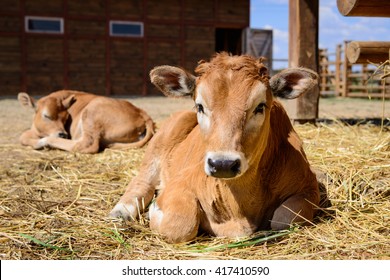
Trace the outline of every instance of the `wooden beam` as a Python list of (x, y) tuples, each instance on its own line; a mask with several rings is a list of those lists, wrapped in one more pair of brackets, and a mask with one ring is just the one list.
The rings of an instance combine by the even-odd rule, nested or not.
[(390, 42), (366, 41), (351, 41), (347, 46), (346, 54), (350, 63), (370, 63), (368, 62), (377, 63), (382, 63), (389, 59)]
[(341, 14), (345, 16), (356, 16), (377, 17), (390, 17), (390, 0), (337, 0), (338, 9)]
[[(289, 67), (305, 67), (313, 70), (318, 73), (319, 67), (318, 42), (318, 28), (319, 0), (289, 0)], [(296, 122), (311, 122), (318, 118), (319, 87), (317, 86), (310, 92), (300, 97), (290, 104), (296, 108), (296, 109), (291, 116)]]
[(343, 59), (342, 84), (342, 97), (348, 97), (349, 89), (349, 74), (351, 71), (351, 66), (347, 58), (346, 51), (348, 42), (346, 41), (344, 41), (344, 54)]
[(340, 72), (342, 62), (341, 61), (341, 56), (342, 48), (341, 44), (338, 44), (336, 48), (335, 74), (335, 94), (336, 96), (340, 96), (342, 92), (341, 87), (341, 83), (340, 79), (341, 71)]

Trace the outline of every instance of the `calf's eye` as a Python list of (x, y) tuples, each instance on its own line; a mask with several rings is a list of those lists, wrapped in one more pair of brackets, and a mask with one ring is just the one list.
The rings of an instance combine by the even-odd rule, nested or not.
[(197, 112), (203, 114), (204, 112), (204, 108), (202, 104), (196, 104), (196, 108)]
[(264, 112), (265, 107), (266, 109), (266, 103), (261, 103), (255, 108), (254, 113), (255, 114), (263, 114)]
[(44, 114), (43, 116), (45, 119), (52, 120), (52, 117), (48, 116), (50, 115)]

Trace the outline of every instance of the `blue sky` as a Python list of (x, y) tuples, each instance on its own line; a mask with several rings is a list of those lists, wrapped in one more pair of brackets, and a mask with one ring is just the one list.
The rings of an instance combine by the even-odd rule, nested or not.
[[(337, 44), (342, 44), (345, 40), (378, 41), (390, 41), (390, 18), (358, 17), (345, 17), (340, 14), (337, 8), (337, 0), (320, 0), (319, 41), (320, 48), (327, 48), (333, 53)], [(273, 29), (273, 41), (274, 39), (273, 53), (274, 59), (284, 58), (288, 58), (288, 4), (289, 0), (251, 0), (251, 6), (250, 25), (252, 28), (269, 29)], [(287, 63), (284, 65), (279, 63), (273, 66), (286, 67)]]

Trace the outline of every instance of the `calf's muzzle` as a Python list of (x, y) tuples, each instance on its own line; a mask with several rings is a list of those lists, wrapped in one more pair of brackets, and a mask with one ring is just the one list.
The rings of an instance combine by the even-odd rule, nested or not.
[(240, 173), (241, 162), (240, 159), (231, 160), (229, 159), (215, 159), (209, 158), (207, 159), (208, 169), (209, 171), (211, 176), (219, 178), (232, 178), (236, 176)]

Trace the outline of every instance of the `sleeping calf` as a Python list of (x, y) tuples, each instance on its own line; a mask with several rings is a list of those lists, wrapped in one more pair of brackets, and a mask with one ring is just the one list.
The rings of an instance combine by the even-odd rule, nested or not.
[(62, 90), (50, 94), (36, 101), (26, 93), (19, 93), (18, 98), (19, 102), (25, 107), (30, 107), (36, 109), (31, 128), (23, 133), (20, 138), (21, 143), (37, 149), (48, 147), (60, 149), (68, 151), (86, 153), (96, 153), (106, 148), (112, 148), (116, 149), (127, 148), (137, 148), (141, 147), (151, 139), (154, 133), (154, 123), (147, 113), (124, 100), (119, 100), (77, 91), (66, 90)]

